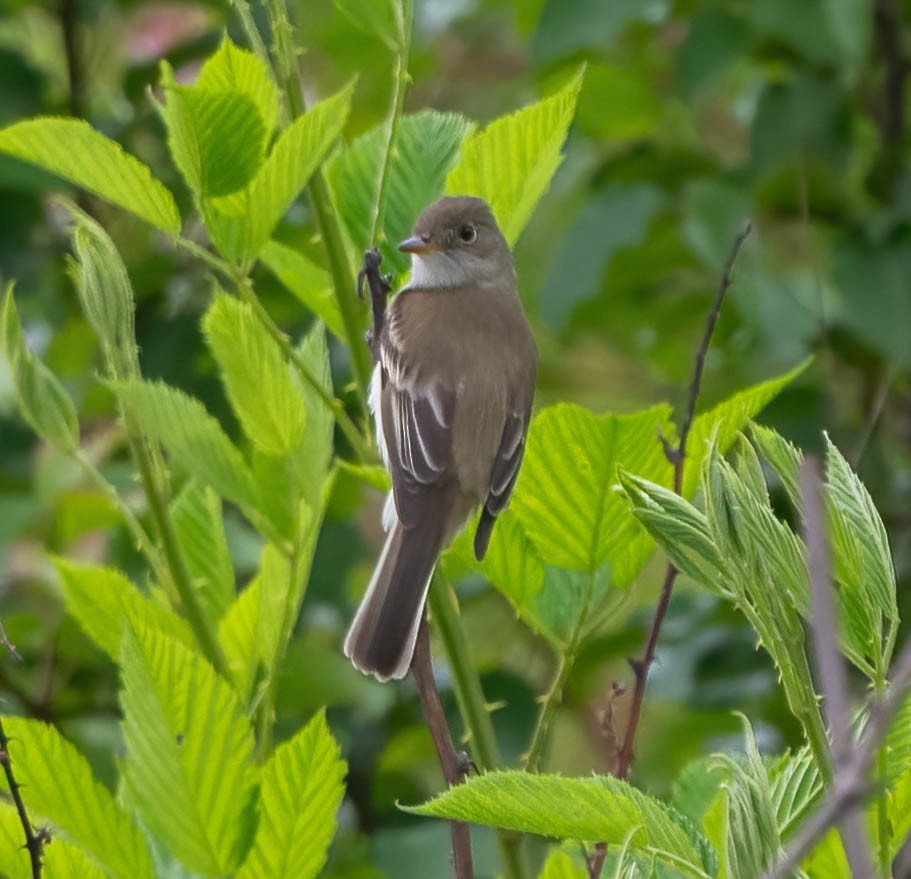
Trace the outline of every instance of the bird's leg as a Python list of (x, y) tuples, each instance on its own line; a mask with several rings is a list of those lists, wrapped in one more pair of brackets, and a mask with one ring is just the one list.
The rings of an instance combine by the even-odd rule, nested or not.
[(386, 301), (391, 288), (391, 275), (380, 275), (379, 268), (382, 258), (378, 249), (374, 248), (365, 252), (363, 267), (358, 274), (358, 293), (363, 298), (363, 284), (366, 279), (371, 297), (372, 319), (371, 329), (366, 333), (365, 338), (375, 363), (380, 360), (379, 343), (385, 321)]

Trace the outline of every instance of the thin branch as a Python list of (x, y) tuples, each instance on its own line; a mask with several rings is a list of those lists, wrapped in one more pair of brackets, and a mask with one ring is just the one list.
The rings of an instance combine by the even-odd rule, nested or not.
[[(852, 748), (851, 718), (847, 672), (837, 641), (838, 626), (833, 597), (830, 550), (825, 524), (826, 518), (819, 461), (809, 456), (802, 465), (800, 476), (804, 515), (804, 537), (808, 552), (808, 569), (812, 594), (811, 626), (813, 647), (831, 738), (832, 783), (836, 791), (845, 784), (845, 772), (850, 763)], [(844, 847), (854, 879), (873, 879), (876, 873), (868, 839), (861, 814), (852, 808), (843, 815), (840, 822)]]
[(68, 83), (68, 109), (71, 116), (78, 117), (82, 115), (83, 91), (82, 65), (79, 52), (80, 46), (79, 15), (78, 0), (60, 0), (59, 15), (63, 41)]
[(32, 826), (24, 803), (21, 796), (20, 787), (15, 778), (9, 750), (9, 741), (6, 735), (0, 717), (0, 764), (3, 768), (9, 790), (14, 802), (25, 837), (25, 846), (29, 853), (32, 875), (32, 879), (40, 879), (42, 870), (42, 855), (44, 844), (49, 840), (46, 831), (41, 830), (35, 831)]
[[(434, 680), (429, 642), (426, 612), (419, 632), (411, 667), (411, 672), (416, 684), (423, 714), (432, 738), (446, 782), (452, 787), (464, 781), (468, 761), (455, 749)], [(469, 825), (464, 822), (450, 821), (455, 879), (474, 879)]]
[(856, 471), (871, 441), (882, 416), (896, 370), (893, 366), (889, 366), (884, 372), (877, 386), (864, 427), (864, 431), (852, 457), (852, 468)]
[[(714, 302), (708, 316), (704, 333), (696, 355), (694, 371), (678, 445), (674, 448), (664, 441), (665, 451), (674, 468), (674, 489), (677, 494), (682, 493), (687, 440), (692, 426), (699, 395), (706, 357), (723, 303), (732, 281), (732, 273), (741, 248), (751, 232), (751, 225), (748, 221), (741, 232), (736, 236), (724, 266)], [(617, 777), (626, 779), (634, 758), (634, 743), (642, 708), (649, 670), (654, 660), (659, 635), (668, 607), (678, 572), (673, 565), (669, 563), (642, 659), (630, 660), (635, 679), (629, 719), (617, 757)]]
[(824, 835), (848, 814), (858, 808), (872, 791), (868, 779), (870, 767), (894, 716), (911, 686), (911, 641), (908, 641), (894, 663), (891, 684), (885, 695), (870, 702), (866, 727), (860, 740), (851, 751), (849, 761), (842, 772), (842, 783), (833, 787), (824, 801), (807, 820), (782, 857), (766, 874), (764, 879), (788, 879)]
[(603, 842), (598, 842), (591, 856), (586, 856), (586, 864), (588, 871), (589, 879), (599, 879), (602, 872), (608, 849), (607, 843)]
[(0, 643), (15, 660), (22, 663), (22, 658), (15, 646), (9, 639), (6, 631), (1, 619), (0, 622)]

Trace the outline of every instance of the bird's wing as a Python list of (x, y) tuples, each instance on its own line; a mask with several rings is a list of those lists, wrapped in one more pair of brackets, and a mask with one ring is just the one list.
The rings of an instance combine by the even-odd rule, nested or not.
[(433, 489), (442, 485), (453, 470), (452, 431), (455, 393), (438, 380), (422, 380), (402, 349), (396, 344), (396, 333), (384, 334), (381, 350), (382, 385), (380, 396), (382, 426), (398, 519), (408, 528), (428, 513), (428, 505), (436, 494)]

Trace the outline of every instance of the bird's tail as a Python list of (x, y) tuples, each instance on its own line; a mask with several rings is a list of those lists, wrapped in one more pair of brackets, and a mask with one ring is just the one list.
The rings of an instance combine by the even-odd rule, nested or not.
[(390, 531), (365, 596), (362, 600), (344, 643), (344, 652), (359, 670), (383, 680), (403, 678), (409, 670), (422, 617), (424, 605), (432, 573), (442, 542), (441, 528), (430, 516), (424, 524), (407, 530), (397, 521)]

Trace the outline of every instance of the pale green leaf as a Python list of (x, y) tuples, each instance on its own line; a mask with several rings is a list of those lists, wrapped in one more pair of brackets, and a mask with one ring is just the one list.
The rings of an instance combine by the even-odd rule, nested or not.
[(405, 37), (404, 4), (413, 2), (413, 0), (334, 0), (334, 5), (358, 28), (382, 41), (392, 51), (397, 51), (403, 46)]
[(697, 824), (701, 825), (726, 776), (714, 757), (703, 757), (690, 762), (683, 769), (674, 781), (671, 804)]
[(801, 517), (803, 508), (800, 486), (799, 471), (804, 459), (801, 451), (775, 431), (753, 422), (750, 425), (750, 437), (759, 454), (775, 471), (781, 481), (790, 502)]
[(683, 489), (684, 496), (690, 496), (698, 483), (702, 464), (713, 441), (721, 452), (725, 452), (743, 428), (790, 384), (805, 371), (811, 361), (807, 359), (787, 373), (751, 387), (735, 394), (707, 412), (695, 417), (688, 440)]
[(631, 415), (597, 415), (571, 404), (560, 404), (542, 410), (531, 423), (525, 458), (511, 507), (542, 559), (553, 565), (581, 571), (594, 571), (606, 563), (612, 564), (614, 585), (627, 586), (653, 549), (651, 541), (639, 539), (645, 533), (631, 515), (623, 498), (613, 490), (618, 465), (631, 472), (670, 480), (670, 471), (657, 436), (670, 433), (669, 406), (659, 406)]
[(589, 874), (586, 868), (576, 862), (566, 853), (555, 848), (549, 855), (537, 879), (588, 879)]
[(53, 823), (71, 840), (77, 843), (116, 879), (152, 879), (153, 869), (147, 846), (135, 822), (119, 807), (108, 789), (94, 779), (89, 763), (55, 728), (39, 721), (9, 716), (4, 721), (5, 732), (11, 741), (10, 752), (25, 803), (34, 821), (39, 817)]
[(24, 847), (25, 839), (24, 832), (17, 812), (11, 803), (0, 799), (0, 874), (7, 879), (33, 879), (28, 852)]
[(810, 855), (802, 864), (802, 868), (810, 879), (854, 879), (837, 829), (831, 829), (823, 838)]
[(0, 316), (0, 344), (9, 363), (16, 395), (22, 415), (38, 435), (53, 445), (67, 452), (75, 451), (79, 443), (79, 426), (75, 406), (54, 374), (30, 351), (26, 345), (13, 295), (12, 284), (6, 290)]
[(496, 120), (481, 131), (468, 136), (462, 145), (460, 160), (446, 178), (446, 193), (457, 195), (472, 195), (485, 199), (490, 205), (504, 235), (511, 245), (517, 240), (541, 197), (545, 194), (562, 159), (562, 148), (574, 115), (583, 76), (581, 70), (556, 94), (515, 113)]
[(67, 610), (91, 639), (114, 660), (118, 659), (124, 630), (128, 626), (135, 628), (151, 626), (189, 646), (196, 643), (187, 622), (165, 606), (148, 598), (118, 570), (56, 558), (54, 563), (60, 577)]
[(250, 855), (239, 872), (238, 879), (315, 879), (324, 865), (329, 844), (335, 832), (337, 811), (344, 795), (345, 762), (321, 711), (295, 737), (279, 746), (263, 768), (261, 794), (261, 814), (258, 831)]
[(72, 267), (72, 274), (83, 312), (101, 343), (111, 374), (124, 377), (138, 373), (138, 353), (135, 337), (133, 289), (122, 258), (105, 230), (87, 214), (69, 202), (67, 207), (73, 220), (71, 234), (76, 260)]
[(130, 212), (159, 229), (172, 234), (180, 232), (181, 220), (172, 195), (151, 173), (148, 167), (127, 152), (118, 144), (94, 129), (85, 121), (69, 118), (39, 117), (20, 122), (0, 131), (0, 151), (34, 164)]
[(226, 35), (217, 50), (204, 64), (195, 85), (200, 89), (212, 91), (232, 91), (249, 97), (255, 103), (267, 131), (271, 133), (276, 125), (279, 109), (278, 90), (267, 67), (256, 55), (235, 45)]
[(262, 453), (276, 457), (286, 457), (296, 450), (303, 438), (306, 422), (306, 415), (299, 381), (276, 341), (271, 337), (248, 305), (217, 292), (202, 323), (207, 342), (218, 363), (227, 395), (245, 433)]
[(110, 874), (94, 863), (83, 851), (72, 844), (61, 839), (55, 839), (52, 845), (47, 846), (44, 853), (44, 869), (42, 875), (45, 879), (109, 879)]
[(176, 641), (151, 630), (126, 633), (122, 653), (122, 681), (123, 730), (126, 747), (124, 774), (127, 795), (147, 826), (187, 868), (204, 876), (223, 876), (237, 869), (249, 848), (256, 823), (257, 772), (253, 759), (253, 737), (250, 725), (230, 686), (199, 656)]
[(263, 248), (259, 256), (260, 260), (301, 303), (323, 321), (332, 333), (341, 340), (346, 340), (343, 322), (329, 273), (314, 263), (297, 250), (275, 241), (269, 241)]
[(210, 233), (221, 251), (232, 258), (247, 259), (255, 257), (270, 238), (275, 227), (324, 158), (340, 133), (347, 119), (354, 86), (352, 82), (335, 95), (321, 102), (293, 122), (277, 139), (269, 155), (249, 184), (237, 193), (209, 201), (206, 215)]
[(473, 127), (463, 116), (426, 110), (401, 119), (386, 176), (385, 206), (376, 241), (369, 241), (386, 144), (387, 125), (383, 123), (357, 139), (340, 151), (328, 162), (327, 175), (333, 189), (335, 201), (355, 249), (359, 254), (371, 246), (379, 245), (383, 256), (382, 270), (398, 276), (409, 266), (409, 256), (398, 251), (396, 245), (406, 238), (422, 210), (442, 194), (447, 173), (458, 158), (460, 144)]
[(787, 754), (774, 761), (768, 772), (771, 788), (771, 796), (775, 812), (776, 822), (782, 839), (785, 840), (799, 825), (816, 803), (823, 790), (823, 780), (808, 745), (793, 754)]
[(221, 501), (215, 491), (191, 479), (171, 506), (171, 512), (177, 538), (193, 580), (193, 585), (204, 613), (210, 622), (218, 622), (235, 597), (235, 575), (223, 525)]
[(112, 384), (113, 389), (127, 410), (134, 414), (145, 433), (153, 439), (161, 443), (180, 466), (203, 483), (211, 486), (224, 497), (242, 506), (256, 507), (256, 490), (252, 476), (241, 454), (225, 434), (216, 420), (208, 414), (200, 402), (163, 383), (134, 380)]
[(449, 789), (424, 805), (407, 810), (422, 815), (477, 823), (556, 838), (622, 844), (629, 839), (631, 850), (666, 858), (690, 876), (705, 877), (708, 866), (703, 861), (701, 850), (708, 844), (694, 841), (695, 831), (685, 818), (658, 800), (613, 777), (570, 778), (513, 771), (501, 771), (468, 778), (465, 783)]
[(896, 580), (886, 531), (869, 493), (839, 451), (827, 438), (826, 467), (826, 495), (829, 531), (833, 557), (833, 572), (837, 585), (843, 637), (849, 642), (852, 661), (872, 676), (874, 684), (880, 682), (891, 661), (892, 648), (899, 620), (896, 598)]
[(201, 197), (225, 196), (238, 191), (250, 181), (262, 165), (266, 147), (267, 133), (265, 123), (253, 98), (238, 91), (215, 90), (177, 85), (167, 64), (162, 64), (162, 78), (165, 100), (159, 108), (167, 130), (168, 145), (173, 159), (190, 189)]
[(261, 658), (258, 636), (260, 628), (261, 588), (260, 575), (256, 575), (237, 597), (220, 620), (218, 627), (218, 637), (226, 658), (231, 679), (242, 703), (249, 704), (256, 687), (265, 671)]

